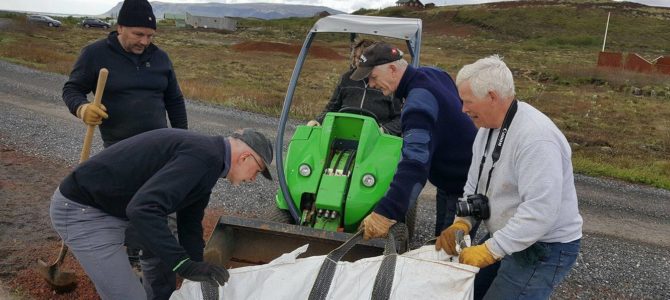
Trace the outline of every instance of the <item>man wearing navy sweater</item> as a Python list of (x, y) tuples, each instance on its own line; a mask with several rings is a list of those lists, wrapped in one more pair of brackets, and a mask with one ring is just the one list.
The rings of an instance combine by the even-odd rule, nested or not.
[[(222, 267), (203, 262), (204, 244), (202, 222), (212, 189), (220, 178), (225, 178), (234, 185), (255, 180), (257, 174), (261, 172), (265, 178), (272, 179), (268, 169), (272, 161), (272, 143), (257, 131), (246, 129), (236, 132), (230, 137), (208, 136), (180, 129), (165, 128), (146, 132), (124, 140), (109, 147), (74, 169), (61, 183), (51, 199), (50, 215), (54, 228), (69, 247), (94, 284), (102, 299), (145, 299), (158, 296), (167, 299), (175, 288), (175, 272), (184, 278), (196, 281), (215, 281), (222, 286), (228, 279), (228, 272)], [(133, 272), (123, 246), (126, 228), (130, 225), (134, 226), (146, 247), (171, 271), (171, 290), (159, 295), (149, 295)], [(168, 228), (167, 215), (176, 212), (179, 242)]]
[(437, 187), (436, 235), (452, 223), (458, 198), (462, 195), (472, 154), (472, 144), (477, 131), (474, 124), (462, 111), (462, 105), (455, 84), (446, 72), (435, 68), (424, 67), (414, 68), (402, 59), (402, 51), (384, 42), (379, 42), (367, 48), (360, 57), (359, 68), (350, 76), (354, 81), (368, 78), (370, 87), (379, 89), (386, 95), (393, 94), (397, 97), (406, 99), (401, 114), (402, 135), (403, 139), (402, 156), (389, 189), (370, 215), (363, 220), (364, 235), (366, 239), (386, 236), (391, 225), (398, 221), (404, 221), (407, 211), (415, 202), (428, 179)]

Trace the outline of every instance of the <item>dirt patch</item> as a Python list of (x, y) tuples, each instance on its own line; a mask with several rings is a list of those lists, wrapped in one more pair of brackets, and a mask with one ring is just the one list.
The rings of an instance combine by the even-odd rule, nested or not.
[[(278, 52), (290, 54), (297, 56), (300, 52), (302, 45), (298, 44), (292, 44), (269, 42), (258, 42), (248, 41), (233, 45), (232, 49), (238, 52), (254, 51), (267, 52)], [(332, 49), (324, 46), (312, 45), (309, 51), (309, 56), (323, 59), (336, 60), (343, 59), (346, 58)]]
[[(77, 288), (67, 293), (56, 294), (34, 269), (38, 258), (51, 263), (57, 256), (61, 241), (49, 222), (49, 203), (54, 190), (71, 169), (65, 164), (29, 156), (15, 150), (8, 146), (0, 144), (0, 198), (2, 202), (0, 209), (0, 282), (8, 286), (2, 287), (18, 299), (100, 299), (92, 283), (70, 252), (66, 257), (61, 270), (74, 272), (78, 279)], [(203, 223), (205, 240), (209, 237), (223, 211), (222, 209), (208, 209)]]
[(203, 225), (203, 234), (205, 241), (207, 241), (211, 235), (218, 222), (219, 217), (223, 214), (224, 210), (222, 209), (210, 209), (208, 208), (205, 213), (205, 215), (202, 223)]
[(467, 37), (477, 34), (478, 27), (473, 25), (457, 23), (453, 19), (457, 16), (457, 11), (445, 11), (433, 16), (423, 19), (423, 31), (426, 36), (444, 36)]
[(69, 253), (62, 266), (63, 270), (74, 271), (78, 278), (78, 287), (69, 293), (55, 294), (44, 280), (34, 269), (38, 258), (50, 262), (55, 259), (60, 247), (59, 237), (52, 228), (48, 214), (48, 210), (50, 198), (60, 181), (71, 169), (66, 165), (25, 155), (4, 145), (0, 145), (0, 198), (4, 200), (0, 210), (0, 262), (0, 280), (7, 283), (10, 292), (22, 298), (43, 299), (98, 299), (95, 289), (73, 256)]

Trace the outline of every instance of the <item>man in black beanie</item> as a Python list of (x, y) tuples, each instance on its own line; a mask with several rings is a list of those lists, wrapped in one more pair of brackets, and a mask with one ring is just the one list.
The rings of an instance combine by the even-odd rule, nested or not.
[(150, 28), (156, 30), (156, 23), (152, 8), (149, 2), (145, 0), (125, 0), (119, 12), (117, 23), (124, 26), (131, 27), (141, 27)]
[[(85, 47), (75, 64), (68, 80), (63, 87), (63, 99), (71, 113), (89, 125), (100, 125), (100, 131), (105, 147), (127, 138), (146, 131), (167, 127), (166, 112), (172, 128), (188, 129), (184, 99), (171, 62), (167, 54), (151, 42), (156, 31), (156, 21), (150, 3), (145, 0), (125, 0), (119, 12), (117, 31), (111, 32), (106, 39), (99, 40)], [(108, 68), (109, 74), (101, 107), (92, 106), (87, 100), (86, 95), (94, 91), (100, 68)]]
[[(119, 12), (117, 22), (117, 31), (110, 32), (107, 38), (95, 42), (85, 47), (74, 65), (69, 79), (63, 87), (63, 99), (71, 113), (89, 125), (100, 125), (100, 132), (105, 148), (138, 134), (156, 129), (168, 127), (167, 119), (173, 128), (187, 129), (188, 125), (184, 99), (176, 78), (175, 71), (167, 54), (151, 42), (156, 31), (156, 20), (150, 3), (146, 0), (125, 0)], [(159, 260), (145, 250), (142, 257), (143, 281), (149, 299), (167, 299), (175, 288), (176, 280), (171, 268), (161, 265)], [(108, 68), (109, 74), (103, 95), (101, 107), (90, 105), (86, 95), (95, 91), (100, 68)], [(129, 251), (138, 248), (135, 231), (130, 228), (126, 234)]]

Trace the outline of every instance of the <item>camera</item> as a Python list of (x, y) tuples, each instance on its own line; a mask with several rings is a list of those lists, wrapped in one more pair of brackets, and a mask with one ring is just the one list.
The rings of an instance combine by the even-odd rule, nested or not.
[(464, 217), (471, 216), (478, 220), (487, 220), (490, 216), (490, 211), (488, 203), (489, 199), (485, 195), (479, 194), (475, 194), (473, 195), (468, 195), (466, 201), (458, 201), (456, 208), (456, 215), (460, 217)]

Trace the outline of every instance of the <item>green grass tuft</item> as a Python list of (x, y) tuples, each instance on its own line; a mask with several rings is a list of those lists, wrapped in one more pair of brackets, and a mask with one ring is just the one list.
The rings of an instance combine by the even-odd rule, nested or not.
[(598, 162), (586, 157), (575, 156), (573, 159), (573, 165), (575, 172), (596, 177), (609, 177), (636, 183), (640, 183), (664, 189), (670, 190), (670, 163), (667, 161), (661, 161), (655, 162), (650, 165), (639, 165), (634, 167), (626, 168), (619, 167), (606, 162)]

